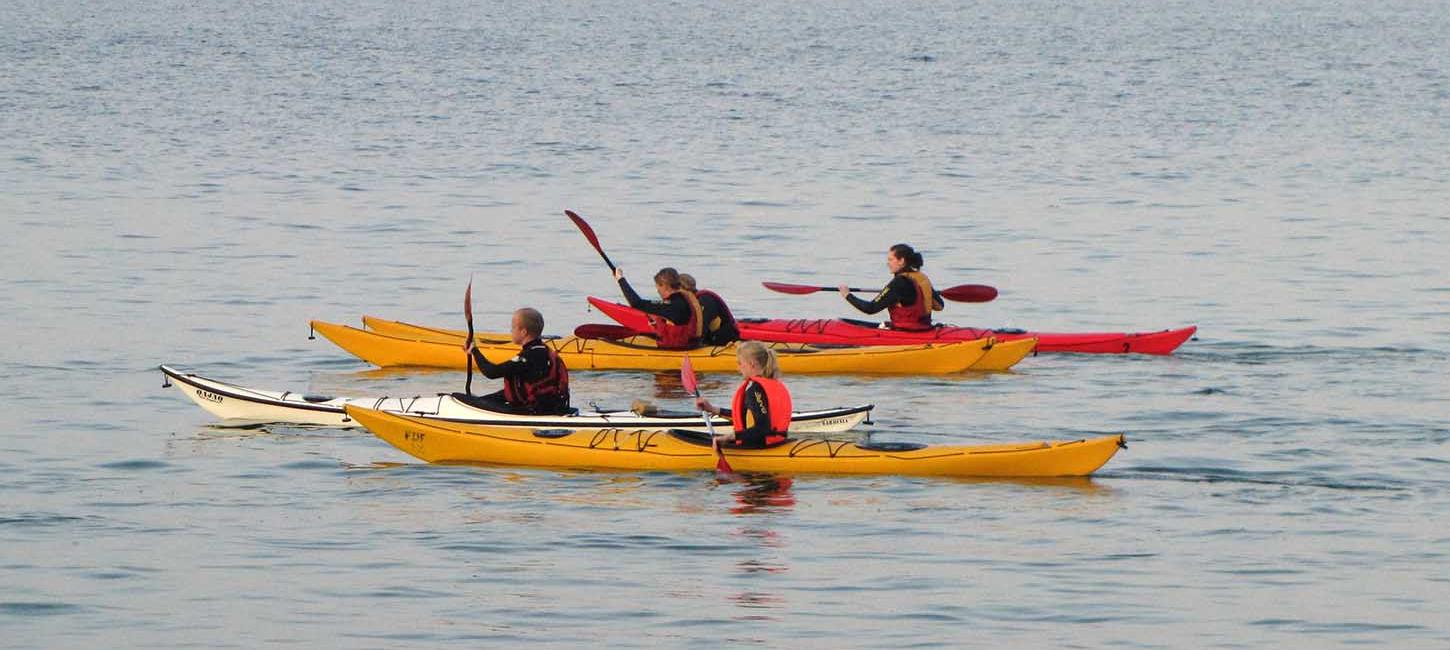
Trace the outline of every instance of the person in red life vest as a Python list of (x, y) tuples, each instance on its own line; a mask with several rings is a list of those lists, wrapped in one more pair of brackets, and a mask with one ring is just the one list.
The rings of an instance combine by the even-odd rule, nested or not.
[(839, 292), (850, 304), (866, 314), (876, 314), (885, 308), (890, 317), (889, 328), (905, 330), (927, 330), (933, 328), (931, 315), (933, 311), (941, 311), (944, 306), (939, 293), (934, 290), (930, 281), (920, 270), (924, 263), (922, 255), (907, 244), (895, 244), (887, 253), (887, 266), (894, 276), (891, 281), (873, 300), (869, 301), (853, 296), (846, 285), (840, 285)]
[(492, 410), (530, 414), (566, 414), (571, 412), (567, 368), (554, 350), (543, 343), (541, 337), (545, 321), (538, 310), (524, 307), (515, 311), (512, 316), (510, 332), (512, 342), (521, 346), (520, 353), (509, 360), (498, 364), (490, 362), (475, 346), (475, 341), (467, 341), (462, 347), (474, 360), (485, 377), (504, 380), (504, 389), (487, 395), (466, 399), (469, 403)]
[(629, 284), (620, 268), (615, 269), (614, 276), (630, 306), (655, 316), (652, 320), (659, 348), (667, 349), (686, 349), (698, 346), (703, 334), (702, 328), (703, 318), (700, 305), (693, 294), (682, 290), (679, 273), (673, 268), (665, 267), (655, 274), (654, 278), (657, 291), (661, 299), (657, 301), (642, 299)]
[(775, 353), (760, 342), (748, 341), (739, 345), (737, 352), (738, 368), (744, 380), (736, 391), (731, 409), (717, 408), (703, 397), (697, 398), (696, 405), (699, 410), (732, 418), (732, 431), (719, 437), (722, 442), (733, 442), (737, 447), (756, 448), (778, 444), (786, 440), (793, 408), (790, 393), (781, 380)]
[(739, 340), (739, 334), (734, 317), (725, 301), (715, 292), (708, 290), (698, 290), (695, 278), (689, 274), (679, 274), (682, 290), (694, 295), (701, 308), (702, 322), (702, 344), (720, 346)]

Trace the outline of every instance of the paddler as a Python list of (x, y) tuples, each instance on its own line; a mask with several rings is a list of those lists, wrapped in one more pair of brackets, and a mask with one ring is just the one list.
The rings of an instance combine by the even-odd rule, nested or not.
[(691, 275), (681, 273), (680, 278), (682, 289), (695, 297), (701, 308), (702, 320), (702, 343), (709, 345), (721, 346), (739, 340), (739, 334), (734, 317), (725, 301), (715, 292), (708, 290), (698, 290), (695, 278)]
[(487, 409), (516, 413), (546, 415), (567, 414), (571, 412), (567, 368), (554, 350), (543, 343), (541, 337), (544, 326), (544, 319), (538, 310), (526, 307), (516, 310), (512, 315), (510, 333), (512, 342), (521, 346), (519, 353), (507, 361), (497, 364), (491, 362), (478, 350), (471, 339), (462, 347), (474, 360), (485, 377), (505, 380), (503, 389), (494, 393), (469, 399), (470, 403)]
[(888, 310), (890, 318), (889, 327), (894, 329), (918, 331), (932, 329), (931, 312), (942, 310), (944, 306), (940, 294), (934, 290), (930, 281), (920, 270), (924, 263), (922, 255), (907, 244), (902, 243), (891, 246), (886, 257), (887, 266), (893, 275), (891, 282), (872, 300), (868, 301), (854, 296), (845, 285), (840, 285), (839, 292), (850, 304), (866, 314), (875, 314), (884, 309)]
[(696, 398), (696, 407), (702, 411), (731, 418), (733, 424), (732, 431), (721, 435), (721, 442), (733, 442), (737, 448), (760, 448), (784, 442), (787, 437), (793, 408), (790, 393), (780, 378), (778, 363), (774, 352), (758, 341), (748, 341), (740, 344), (737, 350), (738, 369), (744, 379), (736, 391), (731, 409), (718, 408), (702, 397)]
[(655, 274), (654, 279), (660, 301), (642, 299), (628, 283), (621, 268), (614, 269), (614, 276), (630, 306), (655, 316), (651, 319), (659, 347), (666, 349), (687, 349), (699, 346), (703, 332), (703, 317), (700, 304), (694, 295), (682, 289), (679, 273), (673, 267), (663, 267)]

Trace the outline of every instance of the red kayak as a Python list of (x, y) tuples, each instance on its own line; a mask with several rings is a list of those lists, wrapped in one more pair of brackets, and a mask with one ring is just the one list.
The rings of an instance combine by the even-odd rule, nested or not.
[[(781, 342), (838, 345), (900, 345), (969, 340), (991, 337), (1006, 341), (1032, 337), (1039, 338), (1037, 352), (1105, 353), (1110, 354), (1132, 353), (1168, 355), (1194, 335), (1196, 326), (1150, 332), (1119, 332), (1065, 333), (1027, 331), (1018, 329), (988, 329), (942, 325), (923, 331), (911, 331), (882, 328), (871, 322), (848, 319), (739, 319), (737, 323), (742, 339)], [(648, 314), (625, 305), (591, 297), (589, 303), (622, 325), (641, 332), (651, 332)]]

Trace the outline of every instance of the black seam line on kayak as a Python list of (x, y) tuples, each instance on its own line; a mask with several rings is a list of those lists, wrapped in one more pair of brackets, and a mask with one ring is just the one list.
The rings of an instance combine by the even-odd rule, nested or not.
[(193, 375), (184, 375), (174, 374), (170, 376), (176, 381), (196, 389), (203, 390), (241, 401), (267, 405), (330, 413), (337, 413), (342, 412), (342, 407), (324, 405), (302, 402), (290, 402), (254, 393), (250, 395), (228, 390), (230, 388), (240, 388), (212, 380), (207, 381), (227, 388), (198, 383), (190, 379)]
[(1159, 339), (1170, 338), (1162, 336), (1163, 334), (1178, 331), (1166, 329), (1155, 332), (1142, 332), (1126, 333), (1119, 335), (1090, 340), (1071, 343), (1055, 343), (1050, 345), (1051, 350), (1059, 350), (1107, 344), (1117, 340), (1123, 340), (1125, 348), (1131, 343), (1140, 343), (1147, 339), (1156, 344)]
[[(506, 443), (519, 443), (554, 446), (585, 450), (651, 453), (658, 455), (674, 457), (692, 457), (710, 453), (707, 448), (698, 453), (678, 454), (661, 452), (649, 449), (656, 446), (651, 443), (654, 437), (664, 432), (657, 429), (626, 429), (616, 428), (598, 430), (588, 445), (569, 444), (565, 441), (579, 433), (577, 432), (561, 438), (542, 440), (525, 439), (509, 436), (505, 436), (484, 432), (438, 426), (424, 423), (423, 426), (459, 435), (487, 438)], [(636, 443), (636, 449), (600, 447), (596, 443), (617, 435), (634, 436), (645, 439)]]
[(963, 453), (970, 455), (984, 455), (1038, 452), (1056, 450), (1075, 445), (1084, 444), (1087, 439), (1078, 439), (1080, 440), (1066, 441), (1055, 444), (1044, 443), (1042, 446), (1026, 448), (1019, 448), (995, 450), (968, 451)]
[(432, 425), (426, 423), (421, 426), (444, 432), (459, 435), (492, 439), (504, 443), (517, 443), (563, 447), (580, 450), (613, 451), (632, 453), (645, 453), (675, 458), (696, 457), (713, 453), (703, 445), (701, 451), (692, 453), (666, 453), (658, 450), (657, 446), (647, 443), (663, 432), (659, 430), (635, 429), (613, 429), (612, 431), (619, 434), (641, 436), (650, 436), (645, 444), (636, 450), (599, 447), (588, 445), (569, 444), (565, 442), (578, 433), (560, 438), (542, 440), (524, 439), (508, 436), (502, 436), (485, 432), (478, 432)]

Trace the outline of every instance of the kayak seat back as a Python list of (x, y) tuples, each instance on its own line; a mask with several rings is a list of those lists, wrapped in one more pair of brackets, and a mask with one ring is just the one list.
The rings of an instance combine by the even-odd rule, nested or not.
[(517, 415), (539, 415), (562, 416), (574, 416), (579, 414), (579, 409), (572, 407), (560, 413), (548, 414), (534, 414), (522, 409), (514, 407), (488, 395), (474, 395), (457, 392), (448, 394), (460, 402), (482, 410)]

